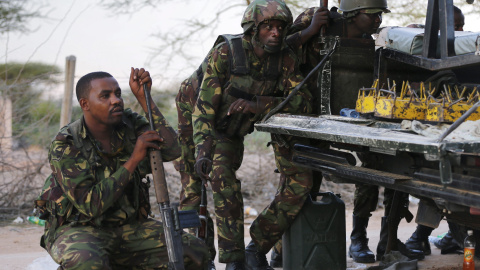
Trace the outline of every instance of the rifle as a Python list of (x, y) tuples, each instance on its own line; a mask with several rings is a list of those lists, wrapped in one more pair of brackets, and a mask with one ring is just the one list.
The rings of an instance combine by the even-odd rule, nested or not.
[[(324, 7), (328, 8), (328, 0), (320, 0), (320, 7)], [(320, 34), (322, 37), (325, 36), (326, 27), (324, 26), (322, 26), (320, 32)]]
[[(188, 227), (199, 227), (199, 222), (197, 213), (194, 211), (178, 211), (177, 206), (171, 207), (169, 199), (168, 189), (166, 181), (162, 158), (160, 150), (154, 149), (150, 149), (149, 154), (157, 203), (160, 209), (164, 230), (165, 237), (169, 260), (169, 269), (180, 270), (184, 270), (184, 261), (183, 256), (184, 254), (182, 240), (182, 229)], [(152, 111), (150, 101), (150, 94), (147, 89), (146, 85), (144, 83), (143, 88), (146, 100), (147, 112), (151, 130), (154, 130)]]
[(206, 186), (206, 181), (202, 181), (201, 194), (201, 199), (199, 209), (199, 213), (200, 223), (201, 225), (197, 231), (197, 232), (196, 236), (201, 239), (206, 243), (207, 241), (208, 236), (208, 232), (207, 225), (208, 227), (207, 210), (207, 201)]

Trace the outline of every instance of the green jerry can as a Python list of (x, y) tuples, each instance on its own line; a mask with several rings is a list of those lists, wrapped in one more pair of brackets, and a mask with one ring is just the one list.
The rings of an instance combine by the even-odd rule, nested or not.
[(317, 200), (314, 201), (309, 197), (290, 228), (283, 234), (283, 270), (346, 270), (346, 243), (345, 220), (345, 204), (338, 196), (330, 192), (323, 192), (316, 195)]

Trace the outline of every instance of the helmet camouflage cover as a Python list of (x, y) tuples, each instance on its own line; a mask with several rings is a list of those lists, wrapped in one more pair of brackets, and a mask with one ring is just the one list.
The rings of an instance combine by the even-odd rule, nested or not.
[(390, 12), (387, 5), (387, 0), (342, 0), (340, 3), (340, 7), (339, 9), (343, 12), (350, 12), (363, 9), (380, 9), (384, 12), (386, 13)]
[(258, 27), (260, 23), (266, 20), (280, 20), (286, 22), (288, 26), (293, 23), (293, 17), (291, 12), (284, 1), (280, 0), (255, 0), (248, 6), (246, 10), (242, 19), (241, 25), (244, 31), (242, 32), (246, 33), (254, 27)]

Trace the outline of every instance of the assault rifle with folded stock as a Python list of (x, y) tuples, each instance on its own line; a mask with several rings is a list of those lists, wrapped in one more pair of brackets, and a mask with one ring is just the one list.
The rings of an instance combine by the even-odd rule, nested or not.
[[(171, 207), (169, 198), (168, 189), (166, 181), (162, 158), (160, 150), (154, 149), (149, 149), (149, 155), (156, 197), (162, 219), (169, 260), (169, 269), (176, 270), (181, 270), (185, 269), (183, 256), (184, 254), (182, 242), (182, 229), (185, 228), (199, 227), (200, 225), (199, 219), (196, 211), (178, 211), (177, 206)], [(150, 101), (150, 94), (145, 84), (144, 83), (143, 88), (146, 100), (147, 112), (151, 130), (155, 130), (154, 126), (151, 106)], [(195, 261), (196, 257), (191, 259)]]

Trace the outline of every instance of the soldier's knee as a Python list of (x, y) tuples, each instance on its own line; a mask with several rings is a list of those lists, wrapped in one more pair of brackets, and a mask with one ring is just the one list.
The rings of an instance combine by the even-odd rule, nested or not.
[(61, 265), (62, 269), (74, 270), (79, 269), (79, 270), (84, 269), (110, 269), (110, 263), (108, 257), (99, 255), (93, 254), (89, 252), (79, 252), (81, 251), (75, 253), (75, 256), (68, 257), (61, 261)]

